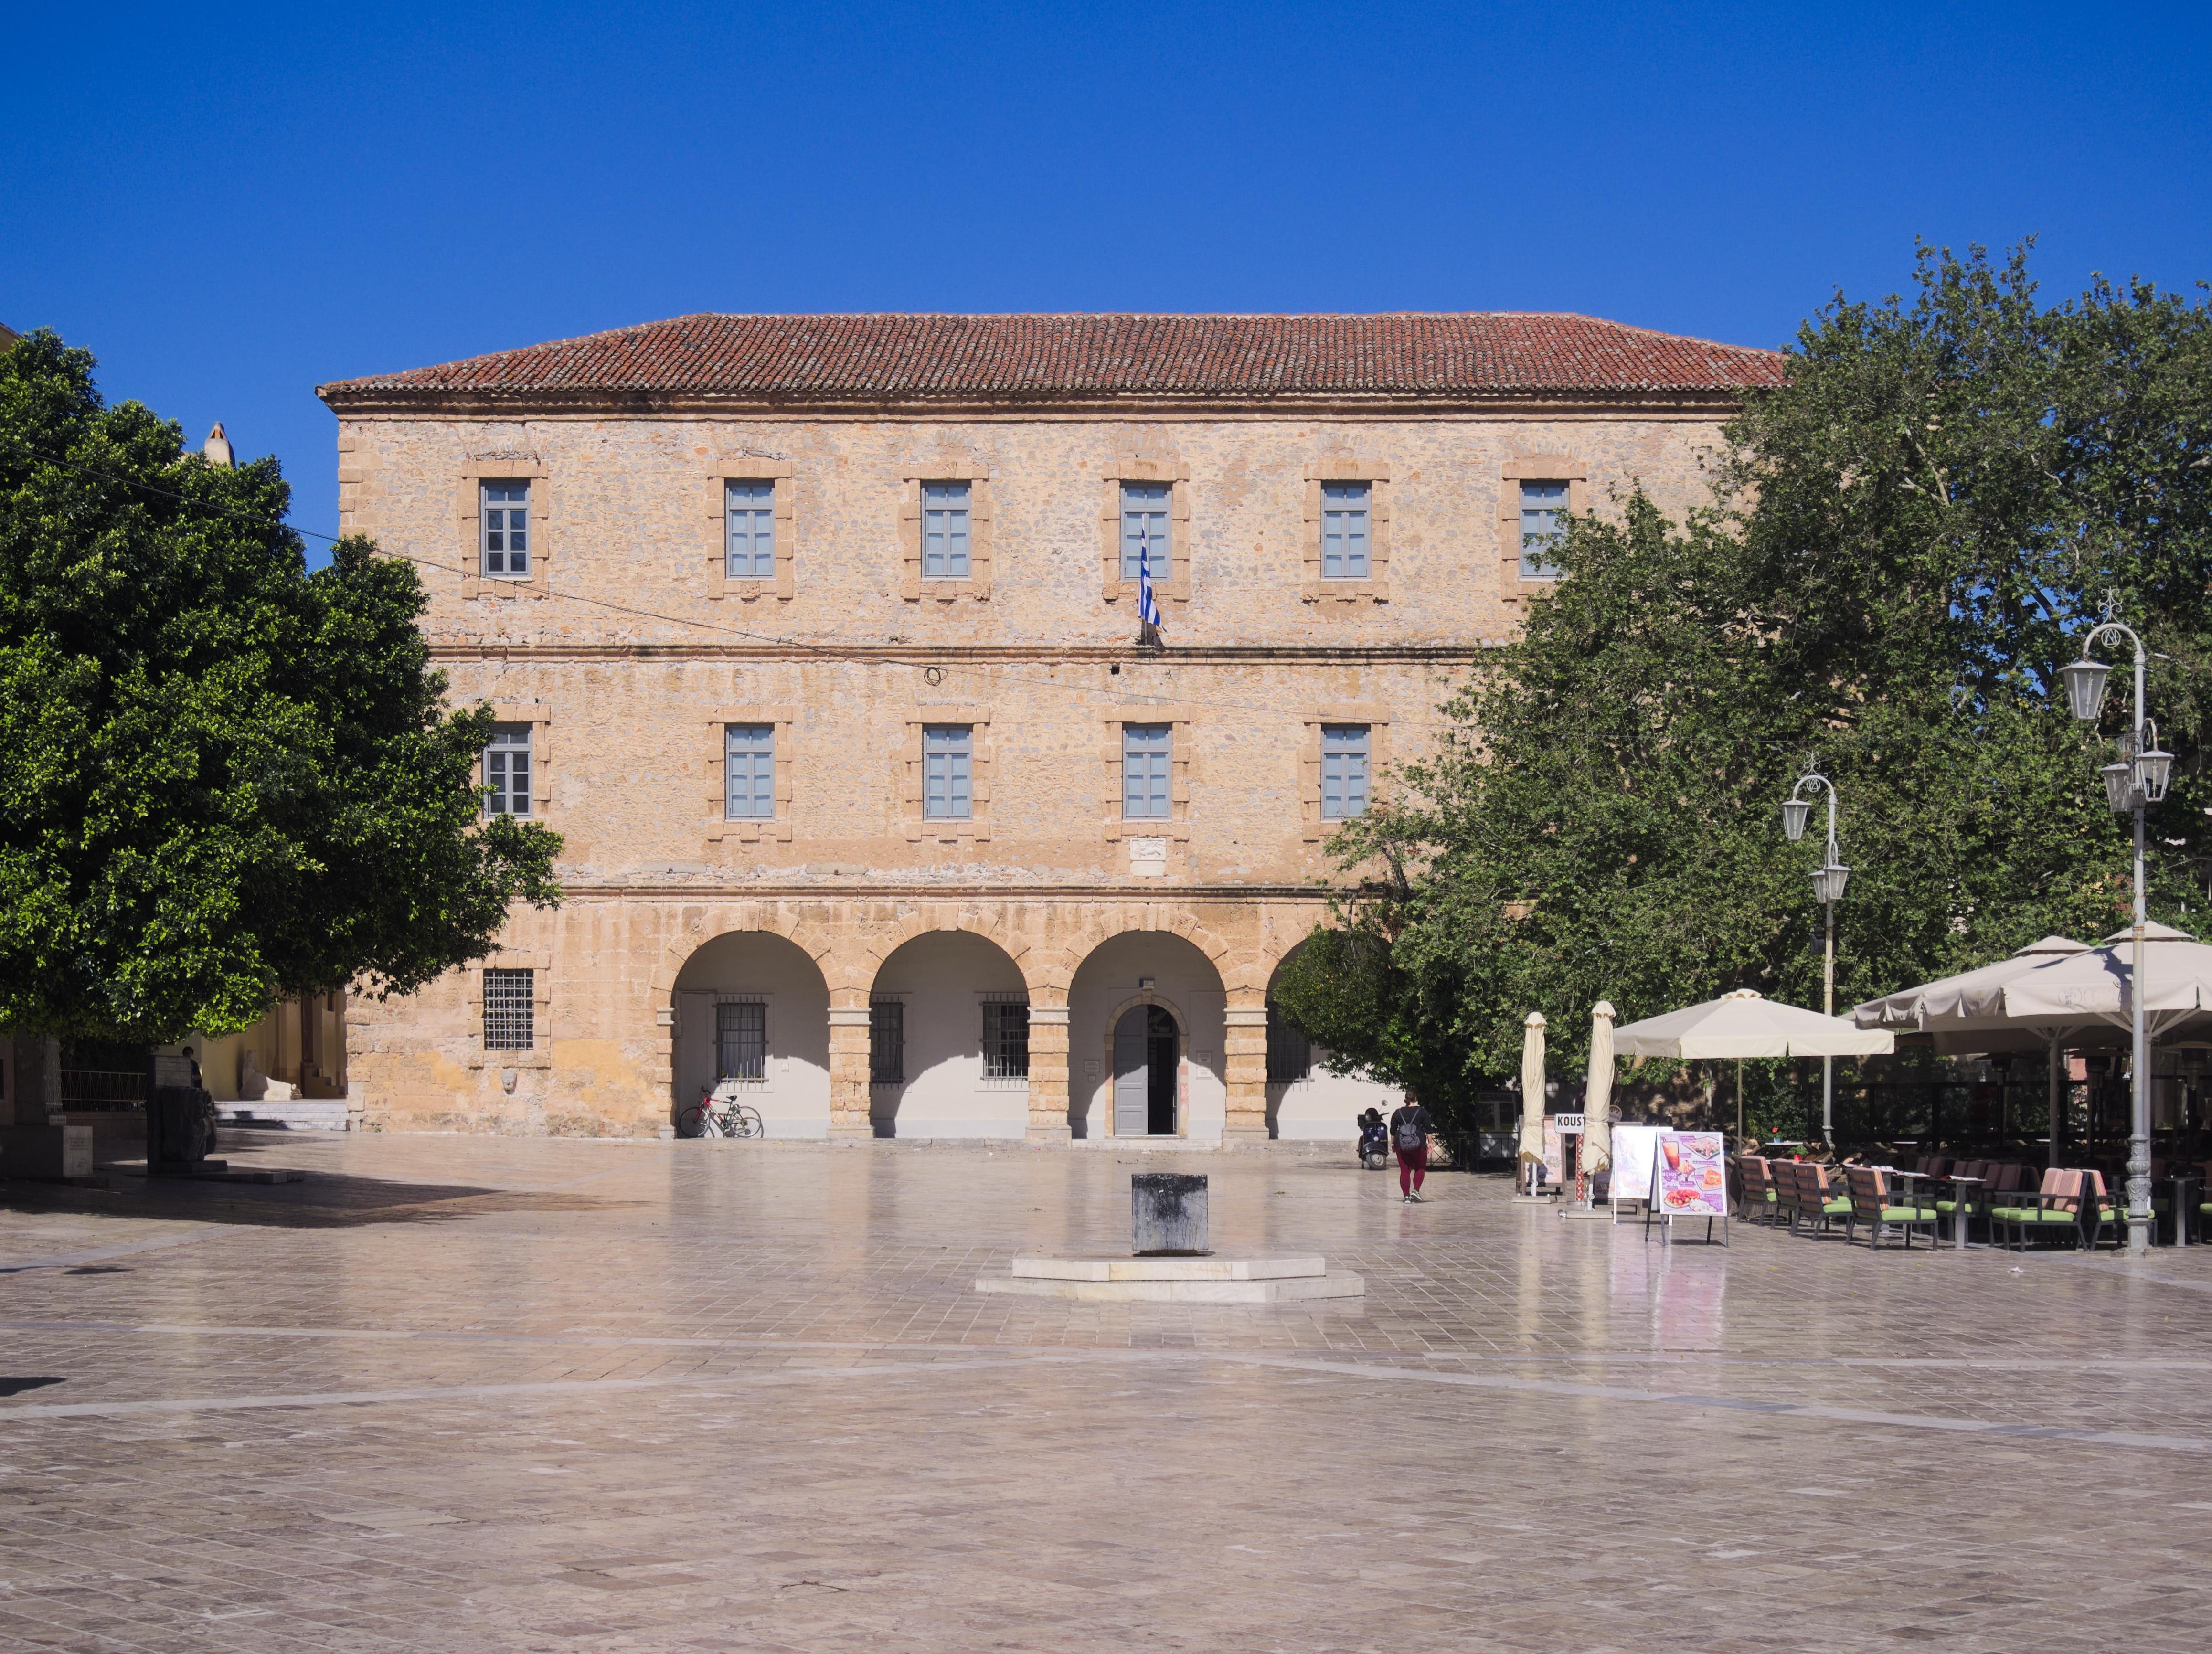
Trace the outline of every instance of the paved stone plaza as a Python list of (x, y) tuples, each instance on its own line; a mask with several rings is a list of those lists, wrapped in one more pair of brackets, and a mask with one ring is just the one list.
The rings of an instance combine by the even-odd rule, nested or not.
[[(0, 1648), (269, 1650), (1541, 1649), (2203, 1649), (2212, 1637), (2212, 1250), (2118, 1259), (1885, 1251), (1739, 1228), (1730, 1250), (1643, 1244), (1637, 1231), (1514, 1206), (1503, 1178), (1437, 1176), (1427, 1206), (1401, 1206), (1394, 1178), (1295, 1145), (1219, 1155), (373, 1136), (227, 1142), (233, 1162), (306, 1167), (300, 1184), (0, 1189)], [(1365, 1298), (1261, 1307), (1105, 1304), (974, 1293), (971, 1281), (1021, 1252), (1123, 1245), (1133, 1169), (1209, 1171), (1217, 1250), (1317, 1251), (1367, 1279)]]

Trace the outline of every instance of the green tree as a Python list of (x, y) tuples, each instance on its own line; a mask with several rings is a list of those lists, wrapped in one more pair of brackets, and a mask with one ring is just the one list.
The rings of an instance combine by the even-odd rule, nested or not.
[(284, 995), (347, 988), (404, 993), (489, 949), (514, 900), (553, 906), (558, 837), (539, 825), (482, 818), (475, 765), (491, 725), (489, 708), (449, 713), (416, 623), (426, 601), (413, 569), (356, 538), (339, 542), (328, 567), (307, 573), (299, 537), (282, 525), (289, 495), (273, 459), (225, 470), (185, 451), (181, 431), (136, 403), (104, 405), (88, 355), (39, 331), (0, 356), (0, 1024), (68, 1036), (162, 1039), (243, 1027)]
[(1338, 904), (1339, 941), (1302, 951), (1278, 993), (1287, 1013), (1334, 1048), (1339, 1065), (1429, 1078), (1427, 1101), (1448, 1111), (1475, 1085), (1516, 1071), (1525, 1012), (1547, 1013), (1559, 1068), (1582, 1061), (1591, 1005), (1602, 997), (1632, 1019), (1742, 987), (1817, 1006), (1820, 970), (1808, 873), (1819, 859), (1819, 825), (1797, 846), (1783, 840), (1777, 806), (1810, 757), (1841, 788), (1845, 860), (1856, 869), (1838, 915), (1838, 1006), (1991, 958), (2050, 931), (2101, 936), (2129, 912), (2125, 820), (2111, 815), (2094, 771), (2124, 713), (2111, 696), (2101, 734), (2070, 721), (2051, 686), (2108, 593), (2157, 652), (2150, 698), (2180, 763), (2172, 800), (2154, 812), (2155, 907), (2181, 922), (2206, 866), (2204, 713), (2212, 697), (2212, 311), (2147, 288), (2099, 285), (2073, 304), (2040, 308), (2021, 255), (1995, 265), (1978, 251), (1964, 259), (1923, 251), (1913, 301), (1836, 302), (1801, 331), (1785, 387), (1756, 397), (1729, 429), (1711, 507), (1673, 524), (1638, 491), (1568, 532), (1559, 587), (1454, 701), (1439, 749), (1405, 771), (1397, 800), (1340, 834), (1334, 849), (1370, 881)]

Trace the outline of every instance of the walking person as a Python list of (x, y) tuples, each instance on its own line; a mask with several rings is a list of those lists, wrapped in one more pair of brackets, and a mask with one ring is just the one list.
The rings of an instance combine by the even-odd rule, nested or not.
[(1390, 1118), (1391, 1139), (1398, 1161), (1403, 1203), (1425, 1203), (1419, 1192), (1425, 1177), (1429, 1138), (1433, 1125), (1427, 1110), (1409, 1096)]

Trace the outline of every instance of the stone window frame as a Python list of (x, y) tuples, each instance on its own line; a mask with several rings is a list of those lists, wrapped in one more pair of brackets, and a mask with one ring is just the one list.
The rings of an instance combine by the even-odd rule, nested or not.
[[(552, 963), (550, 952), (501, 949), (472, 962), (462, 971), (468, 1021), (470, 1053), (466, 1065), (471, 1071), (488, 1068), (549, 1069), (553, 1066), (550, 1013)], [(487, 970), (532, 970), (533, 1047), (526, 1050), (487, 1050), (483, 1044), (483, 975)]]
[[(956, 452), (937, 455), (927, 469), (910, 467), (902, 479), (899, 510), (899, 542), (902, 562), (901, 597), (904, 601), (919, 604), (925, 597), (947, 605), (964, 598), (981, 602), (991, 599), (994, 580), (994, 550), (991, 468), (970, 454)], [(969, 574), (963, 579), (924, 579), (922, 572), (923, 483), (965, 482), (969, 487)]]
[(1163, 605), (1186, 605), (1191, 596), (1192, 541), (1189, 531), (1189, 467), (1175, 455), (1134, 453), (1123, 454), (1102, 482), (1102, 573), (1103, 601), (1110, 605), (1127, 601), (1133, 611), (1139, 582), (1121, 577), (1123, 483), (1166, 483), (1170, 485), (1169, 503), (1170, 580), (1152, 582), (1156, 601)]
[[(993, 711), (988, 707), (967, 703), (910, 706), (904, 715), (905, 733), (901, 757), (901, 805), (902, 833), (910, 844), (933, 839), (945, 843), (987, 844), (993, 837), (991, 804), (995, 773), (995, 743), (992, 736)], [(931, 818), (925, 817), (925, 729), (927, 726), (968, 726), (972, 731), (970, 761), (970, 816), (966, 818)]]
[[(1130, 838), (1164, 838), (1187, 846), (1190, 836), (1189, 809), (1192, 769), (1192, 708), (1181, 704), (1116, 707), (1104, 716), (1104, 760), (1103, 830), (1109, 843), (1120, 843)], [(1170, 817), (1128, 820), (1121, 814), (1123, 796), (1123, 726), (1128, 724), (1166, 724), (1170, 726)]]
[(1371, 703), (1332, 703), (1310, 709), (1302, 721), (1304, 732), (1300, 747), (1299, 787), (1302, 837), (1307, 843), (1318, 846), (1345, 824), (1345, 821), (1322, 816), (1322, 731), (1326, 725), (1364, 725), (1370, 732), (1368, 788), (1370, 812), (1378, 798), (1389, 749), (1391, 712), (1387, 706)]
[[(1390, 601), (1389, 578), (1392, 497), (1391, 468), (1387, 462), (1374, 458), (1337, 455), (1313, 460), (1304, 468), (1301, 599), (1306, 603), (1381, 604)], [(1369, 484), (1369, 574), (1364, 579), (1326, 579), (1322, 573), (1322, 483), (1360, 481)]]
[[(463, 556), (462, 597), (465, 601), (480, 598), (543, 599), (549, 593), (548, 573), (551, 562), (555, 515), (549, 465), (537, 455), (522, 453), (470, 454), (459, 473), (458, 508)], [(486, 576), (483, 573), (482, 488), (488, 482), (522, 478), (529, 482), (530, 572), (522, 579)]]
[[(709, 842), (789, 842), (793, 838), (793, 767), (789, 732), (793, 723), (793, 708), (725, 705), (712, 708), (705, 721), (713, 753), (706, 766), (713, 783), (705, 799), (708, 813), (705, 836)], [(727, 818), (726, 727), (732, 724), (772, 725), (775, 729), (775, 816), (769, 818)]]
[[(532, 820), (544, 820), (550, 812), (550, 781), (551, 761), (550, 707), (541, 702), (495, 702), (491, 703), (495, 723), (530, 726), (532, 768), (531, 795), (533, 809)], [(482, 757), (479, 754), (480, 778)]]
[[(751, 604), (767, 597), (787, 602), (795, 596), (795, 466), (788, 461), (753, 455), (734, 455), (717, 460), (708, 480), (708, 514), (711, 526), (712, 545), (708, 556), (707, 597), (711, 600), (733, 599)], [(736, 482), (768, 482), (774, 484), (775, 572), (773, 578), (730, 577), (727, 573), (727, 486)]]
[(1510, 605), (1556, 588), (1557, 580), (1523, 580), (1520, 574), (1522, 553), (1520, 483), (1526, 481), (1563, 481), (1568, 484), (1568, 514), (1585, 517), (1589, 512), (1589, 463), (1562, 453), (1534, 453), (1509, 458), (1501, 466), (1498, 495), (1502, 599)]

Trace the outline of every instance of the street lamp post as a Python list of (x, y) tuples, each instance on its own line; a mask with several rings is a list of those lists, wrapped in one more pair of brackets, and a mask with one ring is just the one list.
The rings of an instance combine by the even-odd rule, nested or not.
[[(1813, 873), (1815, 897), (1824, 909), (1824, 1014), (1834, 1015), (1834, 904), (1843, 896), (1850, 870), (1840, 862), (1837, 837), (1838, 810), (1836, 789), (1829, 779), (1811, 768), (1797, 780), (1790, 798), (1781, 806), (1785, 835), (1792, 843), (1802, 839), (1808, 822), (1813, 800), (1802, 796), (1808, 786), (1825, 791), (1827, 803), (1826, 842), (1823, 865)], [(1832, 1057), (1823, 1056), (1822, 1140), (1832, 1142)]]
[(2155, 725), (2145, 715), (2146, 652), (2138, 635), (2112, 617), (2112, 604), (2107, 603), (2103, 621), (2084, 639), (2082, 657), (2062, 669), (2073, 716), (2093, 724), (2099, 719), (2109, 666), (2090, 658), (2089, 651), (2108, 633), (2124, 637), (2133, 648), (2134, 690), (2131, 725), (2115, 763), (2100, 767), (2112, 810), (2133, 815), (2133, 959), (2130, 987), (2133, 1077), (2130, 1147), (2127, 1166), (2127, 1221), (2130, 1254), (2144, 1254), (2150, 1247), (2152, 1218), (2149, 1188), (2151, 1119), (2145, 982), (2146, 886), (2145, 809), (2166, 797), (2173, 755), (2159, 749)]

